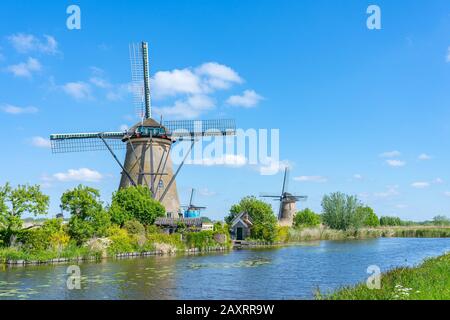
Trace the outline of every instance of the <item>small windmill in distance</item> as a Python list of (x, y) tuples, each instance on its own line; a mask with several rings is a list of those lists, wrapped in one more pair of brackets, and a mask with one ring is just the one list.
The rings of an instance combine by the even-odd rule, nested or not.
[(207, 208), (205, 207), (193, 205), (193, 201), (195, 190), (193, 187), (191, 190), (191, 192), (189, 204), (188, 206), (183, 206), (184, 210), (185, 208), (184, 214), (184, 218), (199, 218), (201, 210), (203, 210)]
[(295, 216), (297, 210), (296, 203), (300, 201), (306, 201), (308, 196), (300, 195), (294, 195), (288, 192), (287, 191), (288, 180), (289, 174), (289, 169), (287, 166), (285, 169), (283, 184), (281, 194), (277, 195), (261, 194), (260, 197), (267, 198), (272, 198), (276, 201), (280, 201), (280, 204), (278, 216), (279, 226), (292, 226), (293, 222), (294, 214)]

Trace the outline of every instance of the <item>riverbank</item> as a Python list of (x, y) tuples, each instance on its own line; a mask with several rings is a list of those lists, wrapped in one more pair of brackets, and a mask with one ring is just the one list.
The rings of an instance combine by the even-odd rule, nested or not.
[(24, 251), (18, 248), (0, 248), (0, 264), (7, 265), (33, 265), (91, 261), (99, 261), (103, 259), (117, 259), (180, 254), (191, 254), (226, 251), (234, 249), (249, 249), (290, 245), (302, 242), (328, 240), (359, 240), (377, 238), (450, 238), (450, 227), (387, 227), (346, 231), (329, 229), (325, 227), (296, 229), (283, 227), (279, 228), (276, 241), (271, 243), (255, 240), (246, 241), (242, 244), (232, 247), (228, 240), (223, 241), (223, 245), (216, 242), (211, 238), (207, 241), (203, 239), (194, 241), (190, 239), (186, 242), (175, 235), (165, 235), (159, 234), (147, 235), (148, 241), (145, 245), (138, 245), (138, 241), (134, 241), (131, 246), (127, 237), (112, 238), (112, 244), (106, 245), (104, 244), (111, 239), (98, 239), (91, 241), (88, 245), (81, 247), (69, 245), (62, 249), (28, 251)]
[(317, 299), (340, 300), (450, 300), (450, 253), (438, 257), (426, 259), (423, 263), (415, 267), (409, 268), (396, 268), (382, 275), (381, 280), (381, 289), (370, 290), (364, 282), (354, 287), (345, 287), (329, 295), (322, 295), (318, 294)]
[(315, 228), (299, 228), (299, 229), (283, 227), (279, 228), (276, 243), (285, 243), (326, 240), (352, 240), (376, 238), (393, 238), (397, 237), (404, 238), (450, 238), (450, 227), (419, 226), (401, 227), (391, 227), (365, 228), (357, 230), (338, 230), (330, 229), (322, 226)]

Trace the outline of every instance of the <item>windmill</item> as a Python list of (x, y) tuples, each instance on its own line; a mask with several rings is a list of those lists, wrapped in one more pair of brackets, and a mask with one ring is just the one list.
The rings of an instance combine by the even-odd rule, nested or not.
[[(125, 188), (129, 186), (143, 185), (148, 186), (152, 193), (152, 197), (160, 202), (165, 206), (168, 217), (177, 217), (180, 207), (176, 183), (176, 178), (183, 166), (194, 146), (195, 142), (205, 136), (220, 136), (235, 135), (236, 131), (235, 121), (231, 119), (213, 120), (189, 120), (157, 121), (152, 118), (152, 114), (149, 69), (148, 45), (145, 41), (141, 43), (130, 45), (130, 56), (132, 75), (132, 86), (135, 108), (141, 121), (124, 132), (94, 132), (59, 134), (52, 134), (50, 138), (53, 153), (62, 153), (107, 150), (121, 169), (121, 179), (119, 188)], [(188, 140), (191, 147), (174, 173), (170, 154), (173, 144), (182, 140)], [(115, 150), (127, 149), (124, 163), (115, 155)]]
[(289, 170), (287, 167), (285, 169), (282, 190), (280, 195), (275, 195), (261, 194), (260, 197), (268, 198), (272, 198), (276, 201), (280, 202), (278, 217), (279, 224), (283, 226), (291, 226), (293, 223), (293, 219), (296, 212), (296, 203), (300, 201), (306, 201), (308, 196), (298, 195), (294, 195), (288, 192), (287, 193)]
[(184, 213), (184, 217), (187, 218), (196, 218), (200, 217), (200, 211), (206, 209), (206, 207), (198, 206), (194, 205), (193, 202), (194, 195), (195, 191), (192, 187), (189, 204), (190, 205), (182, 207), (185, 209)]

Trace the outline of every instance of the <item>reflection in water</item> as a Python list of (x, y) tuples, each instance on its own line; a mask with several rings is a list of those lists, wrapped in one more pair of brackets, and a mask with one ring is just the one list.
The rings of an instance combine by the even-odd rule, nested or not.
[(324, 292), (365, 280), (368, 276), (366, 272), (368, 266), (377, 265), (384, 271), (396, 266), (417, 264), (427, 257), (440, 255), (450, 249), (450, 239), (405, 239), (396, 238), (353, 241), (334, 241), (310, 242), (300, 245), (268, 249), (245, 250), (196, 256), (175, 256), (117, 260), (105, 260), (101, 262), (79, 264), (81, 271), (81, 290), (67, 290), (67, 265), (32, 266), (0, 269), (0, 299), (312, 299), (314, 291), (318, 288)]

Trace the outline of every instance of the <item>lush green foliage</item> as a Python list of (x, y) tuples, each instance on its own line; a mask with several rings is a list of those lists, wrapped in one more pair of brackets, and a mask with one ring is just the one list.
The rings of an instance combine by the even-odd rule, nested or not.
[(379, 219), (372, 208), (367, 206), (361, 206), (357, 208), (357, 215), (361, 217), (357, 220), (362, 222), (362, 226), (367, 227), (376, 227), (380, 226), (380, 221)]
[(361, 203), (356, 196), (351, 196), (338, 192), (323, 196), (322, 205), (323, 210), (322, 219), (324, 224), (333, 229), (342, 230), (357, 229), (363, 226), (364, 218), (358, 212), (358, 208), (361, 207)]
[(384, 216), (380, 218), (380, 225), (383, 226), (399, 226), (403, 225), (401, 218), (395, 217)]
[(161, 217), (165, 215), (165, 208), (157, 201), (153, 199), (150, 189), (145, 186), (132, 186), (127, 188), (121, 189), (113, 194), (112, 201), (109, 211), (110, 213), (112, 222), (121, 226), (123, 226), (126, 221), (133, 220), (139, 221), (142, 225), (149, 225), (153, 224), (156, 218)]
[(7, 182), (5, 185), (0, 187), (0, 230), (1, 242), (5, 244), (10, 244), (13, 237), (16, 237), (22, 226), (22, 217), (24, 213), (33, 214), (34, 216), (46, 214), (49, 206), (49, 197), (42, 193), (39, 186), (20, 185), (14, 189)]
[(251, 238), (262, 240), (269, 242), (274, 242), (277, 235), (277, 220), (270, 205), (253, 197), (246, 197), (241, 200), (239, 204), (233, 205), (230, 210), (230, 214), (226, 217), (225, 221), (229, 224), (231, 223), (235, 216), (242, 212), (247, 212), (253, 221), (253, 226), (251, 230)]
[(347, 300), (450, 300), (450, 254), (439, 257), (428, 259), (419, 266), (412, 268), (397, 268), (382, 275), (381, 280), (381, 289), (377, 290), (370, 290), (365, 283), (352, 287), (345, 287), (332, 294), (323, 296), (319, 294), (317, 298), (322, 299)]
[(123, 228), (130, 234), (138, 235), (145, 234), (145, 228), (139, 221), (135, 220), (129, 220), (124, 223), (124, 227)]
[(303, 210), (298, 212), (294, 217), (294, 226), (297, 227), (315, 227), (320, 225), (321, 221), (321, 217), (310, 209), (307, 208)]
[(65, 229), (62, 223), (62, 219), (49, 219), (44, 222), (42, 226), (33, 229), (21, 231), (20, 240), (23, 244), (24, 249), (32, 251), (35, 250), (50, 250), (62, 251), (69, 243), (70, 238)]
[(445, 216), (439, 215), (440, 216), (435, 216), (433, 219), (433, 225), (438, 226), (449, 226), (450, 224), (450, 220), (449, 218)]
[(66, 191), (61, 198), (61, 208), (66, 211), (70, 212), (71, 216), (68, 227), (68, 232), (71, 238), (75, 240), (79, 244), (95, 236), (100, 237), (105, 236), (110, 225), (110, 218), (108, 214), (104, 209), (101, 201), (100, 200), (100, 194), (98, 190), (88, 187), (80, 185), (72, 190)]

